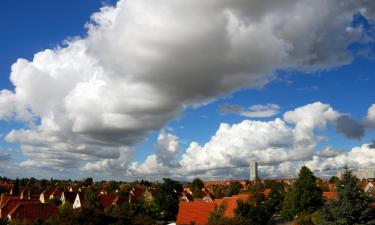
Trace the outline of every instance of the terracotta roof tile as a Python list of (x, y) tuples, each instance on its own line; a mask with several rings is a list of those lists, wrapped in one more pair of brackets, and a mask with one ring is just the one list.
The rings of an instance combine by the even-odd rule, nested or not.
[(102, 204), (103, 204), (104, 208), (105, 209), (109, 208), (114, 202), (117, 197), (115, 194), (107, 194), (105, 195), (99, 195), (99, 199)]
[(1, 206), (0, 211), (1, 211), (0, 218), (3, 219), (7, 217), (8, 213), (14, 209), (18, 204), (23, 203), (27, 204), (34, 203), (38, 202), (38, 200), (34, 200), (20, 199), (9, 199)]
[(323, 197), (324, 197), (329, 200), (337, 200), (337, 193), (335, 192), (323, 192)]
[(51, 216), (56, 215), (57, 213), (57, 207), (52, 204), (46, 203), (35, 202), (31, 203), (32, 202), (24, 203), (26, 202), (21, 202), (11, 211), (7, 214), (9, 215), (11, 219), (18, 219), (22, 222), (28, 222), (39, 219), (44, 220)]
[(195, 225), (203, 225), (207, 224), (211, 213), (215, 210), (216, 206), (217, 205), (213, 202), (205, 202), (201, 201), (197, 202), (196, 201), (192, 202), (187, 202), (181, 201), (179, 204), (179, 212), (177, 216), (177, 219), (176, 224), (179, 225), (190, 225), (193, 221)]

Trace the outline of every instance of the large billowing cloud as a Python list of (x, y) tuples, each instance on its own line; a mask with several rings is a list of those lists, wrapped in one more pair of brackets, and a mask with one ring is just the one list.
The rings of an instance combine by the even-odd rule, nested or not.
[[(243, 177), (248, 175), (248, 166), (250, 161), (257, 161), (260, 165), (260, 170), (263, 177), (287, 177), (296, 175), (302, 165), (307, 165), (319, 175), (325, 176), (334, 175), (336, 170), (346, 166), (356, 169), (360, 167), (375, 168), (375, 149), (372, 148), (372, 144), (364, 144), (360, 147), (355, 147), (349, 151), (333, 149), (329, 145), (318, 151), (318, 144), (325, 145), (326, 137), (316, 135), (318, 130), (325, 130), (328, 125), (333, 126), (344, 115), (334, 110), (330, 105), (317, 102), (294, 109), (284, 113), (283, 118), (278, 118), (267, 122), (251, 120), (245, 120), (239, 123), (231, 125), (225, 123), (221, 124), (217, 131), (208, 142), (202, 145), (193, 141), (179, 160), (179, 167), (172, 167), (157, 160), (157, 155), (151, 155), (142, 163), (133, 163), (131, 175), (150, 176), (165, 175), (185, 178), (192, 175), (206, 177), (220, 177), (224, 176)], [(176, 137), (170, 141), (174, 146), (178, 145)], [(167, 135), (160, 134), (159, 138)]]
[(247, 166), (250, 161), (256, 161), (264, 165), (276, 165), (285, 161), (307, 160), (311, 158), (314, 153), (316, 145), (323, 139), (316, 136), (314, 132), (317, 129), (324, 130), (328, 123), (332, 123), (341, 115), (328, 105), (316, 102), (285, 113), (283, 119), (278, 118), (272, 121), (266, 122), (245, 120), (238, 124), (231, 125), (227, 124), (221, 124), (219, 129), (209, 142), (202, 146), (197, 143), (193, 142), (182, 157), (180, 164), (186, 170), (192, 171), (202, 169), (207, 169), (225, 167)]
[[(122, 170), (128, 168), (133, 145), (143, 140), (150, 131), (160, 129), (171, 119), (190, 106), (204, 104), (218, 97), (226, 95), (240, 88), (261, 87), (271, 80), (275, 70), (282, 69), (312, 70), (329, 68), (350, 62), (352, 56), (346, 47), (354, 41), (361, 41), (361, 26), (351, 27), (352, 15), (361, 11), (366, 18), (372, 18), (374, 5), (369, 1), (302, 1), (290, 0), (281, 2), (267, 1), (226, 0), (208, 1), (180, 1), (120, 0), (114, 7), (106, 6), (92, 16), (92, 20), (87, 24), (87, 37), (69, 40), (63, 46), (38, 52), (31, 61), (20, 59), (13, 64), (10, 78), (16, 89), (0, 91), (0, 118), (24, 121), (26, 125), (23, 129), (14, 130), (6, 136), (6, 140), (20, 145), (23, 152), (29, 159), (21, 165), (31, 166), (64, 168), (68, 167), (99, 170), (115, 165)], [(326, 124), (317, 124), (313, 121), (297, 121), (286, 116), (284, 121), (296, 124), (292, 132), (281, 119), (265, 124), (254, 122), (244, 122), (246, 126), (261, 127), (266, 130), (282, 133), (283, 137), (293, 136), (293, 147), (307, 146), (306, 155), (315, 144), (310, 132), (314, 126), (322, 127)], [(289, 153), (281, 147), (286, 143), (277, 140), (269, 140), (276, 148), (266, 148), (270, 153), (279, 152), (283, 158)], [(154, 155), (154, 163), (166, 163), (169, 159)], [(221, 130), (236, 129), (223, 124)], [(82, 166), (82, 160), (88, 163)]]

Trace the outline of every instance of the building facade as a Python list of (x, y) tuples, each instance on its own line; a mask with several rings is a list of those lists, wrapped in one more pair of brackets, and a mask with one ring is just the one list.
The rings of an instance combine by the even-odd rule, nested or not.
[(253, 161), (251, 161), (250, 164), (250, 181), (256, 181), (254, 180), (258, 179), (258, 166), (257, 162)]

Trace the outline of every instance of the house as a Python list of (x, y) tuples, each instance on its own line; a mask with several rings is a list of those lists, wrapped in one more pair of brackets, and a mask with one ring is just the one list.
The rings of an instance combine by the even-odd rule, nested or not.
[(18, 204), (8, 213), (7, 217), (8, 217), (9, 222), (15, 219), (19, 220), (22, 224), (29, 224), (33, 221), (40, 219), (41, 220), (45, 220), (50, 217), (57, 214), (59, 212), (58, 211), (57, 207), (52, 204), (47, 203), (33, 202), (22, 202)]
[(365, 193), (366, 192), (370, 192), (375, 191), (375, 182), (368, 182), (366, 186), (364, 188)]
[(218, 207), (224, 207), (223, 216), (228, 217), (234, 217), (234, 210), (237, 206), (237, 201), (240, 200), (247, 201), (251, 195), (249, 194), (240, 194), (238, 195), (234, 195), (231, 197), (226, 197), (222, 199), (216, 199), (210, 202), (206, 202), (200, 199), (196, 199), (196, 200), (192, 202), (180, 201), (179, 206), (179, 210), (176, 223), (178, 225), (183, 225), (187, 224), (188, 225), (193, 223), (197, 225), (202, 225), (207, 223), (212, 212), (218, 209)]
[(213, 202), (206, 202), (200, 201), (190, 202), (180, 201), (179, 206), (179, 212), (177, 216), (176, 224), (179, 225), (188, 225), (192, 224), (199, 225), (204, 225), (208, 223), (209, 217), (211, 213), (215, 210), (216, 206), (217, 205)]
[(154, 196), (156, 195), (156, 189), (149, 187), (147, 187), (143, 195), (145, 201), (150, 202), (154, 200)]
[(217, 206), (224, 206), (224, 211), (223, 216), (228, 217), (234, 217), (234, 211), (236, 207), (237, 209), (237, 202), (238, 200), (247, 201), (250, 197), (252, 195), (248, 194), (240, 194), (238, 195), (234, 195), (230, 197), (225, 197), (219, 201), (215, 200)]
[(60, 199), (63, 192), (59, 189), (56, 189), (50, 194), (49, 199), (57, 198)]
[(66, 204), (64, 203), (68, 202), (72, 205), (74, 204), (77, 194), (77, 192), (63, 192), (61, 195), (60, 201), (61, 199), (62, 204)]
[(14, 209), (14, 207), (21, 203), (28, 204), (38, 202), (38, 201), (39, 200), (18, 199), (20, 198), (14, 199), (16, 198), (9, 198), (0, 208), (0, 219), (5, 219), (10, 211)]
[(116, 200), (118, 200), (118, 196), (115, 194), (103, 194), (98, 196), (99, 200), (103, 206), (105, 211), (106, 210), (111, 207), (109, 206), (116, 205)]
[(83, 206), (84, 202), (84, 197), (83, 193), (79, 192), (76, 195), (73, 205), (73, 209), (81, 208)]
[(182, 201), (189, 202), (194, 200), (191, 193), (189, 192), (183, 191), (182, 194), (181, 198), (180, 196), (180, 201)]
[(9, 199), (19, 199), (19, 197), (17, 196), (13, 196), (9, 195), (1, 194), (0, 199), (0, 207)]
[(53, 191), (48, 190), (44, 190), (40, 195), (39, 197), (39, 201), (42, 203), (47, 203), (50, 198), (50, 196), (52, 192)]
[(214, 197), (213, 196), (211, 193), (207, 192), (206, 191), (205, 195), (202, 200), (205, 202), (213, 202)]

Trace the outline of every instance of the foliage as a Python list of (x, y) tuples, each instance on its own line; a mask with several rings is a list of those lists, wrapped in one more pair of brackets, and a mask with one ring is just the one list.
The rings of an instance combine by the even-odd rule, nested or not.
[(266, 202), (266, 206), (271, 212), (269, 213), (273, 214), (273, 213), (281, 211), (283, 204), (284, 198), (286, 193), (285, 192), (284, 185), (280, 182), (274, 181), (268, 186), (271, 190)]
[(110, 208), (109, 214), (113, 219), (116, 222), (112, 224), (142, 224), (146, 225), (150, 224), (155, 224), (155, 216), (157, 215), (155, 205), (147, 203), (123, 203), (125, 204), (117, 205), (114, 207)]
[(202, 180), (198, 178), (195, 178), (192, 182), (191, 187), (192, 185), (193, 198), (201, 198), (203, 197), (202, 193), (202, 189), (204, 186), (204, 184)]
[(59, 206), (62, 202), (61, 202), (60, 198), (56, 197), (51, 198), (53, 199), (49, 199), (49, 202), (55, 205), (55, 206)]
[(84, 181), (84, 185), (87, 186), (94, 184), (93, 183), (93, 178), (91, 177), (87, 177)]
[(336, 184), (339, 180), (339, 178), (335, 176), (333, 176), (329, 179), (329, 183), (334, 184)]
[(119, 190), (119, 183), (116, 181), (111, 180), (111, 181), (108, 182), (108, 191), (109, 193), (114, 192), (117, 190)]
[(12, 191), (12, 195), (17, 196), (20, 194), (20, 188), (18, 176), (13, 186)]
[(216, 199), (220, 199), (224, 197), (224, 189), (221, 187), (217, 187), (213, 188), (213, 194)]
[(322, 190), (316, 185), (316, 178), (310, 170), (305, 166), (303, 166), (300, 171), (299, 176), (293, 186), (292, 190), (287, 193), (284, 201), (283, 208), (281, 212), (283, 217), (286, 219), (293, 219), (297, 215), (303, 215), (310, 214), (321, 208), (323, 204)]
[(179, 196), (183, 189), (181, 184), (180, 184), (176, 181), (167, 178), (163, 178), (164, 182), (160, 184), (157, 185), (156, 194), (155, 199), (154, 200), (157, 205), (161, 211), (163, 219), (168, 220), (175, 220), (178, 211), (179, 203)]
[(364, 192), (360, 186), (357, 178), (348, 170), (346, 170), (342, 177), (342, 179), (337, 182), (337, 191), (338, 201), (329, 201), (323, 209), (319, 211), (317, 218), (316, 224), (328, 224), (326, 225), (335, 224), (339, 225), (360, 224), (375, 224), (375, 209), (370, 206), (371, 202), (372, 202), (369, 196)]
[(0, 186), (0, 196), (2, 193), (6, 193), (7, 192), (7, 188), (4, 186)]
[(89, 190), (86, 190), (84, 194), (84, 202), (83, 207), (92, 210), (96, 210), (103, 211), (103, 206), (99, 200), (96, 196), (96, 195), (93, 191)]
[(242, 187), (241, 183), (237, 182), (231, 183), (229, 187), (225, 189), (224, 194), (224, 196), (229, 197), (234, 195), (239, 194), (242, 188)]
[(66, 201), (65, 203), (59, 206), (58, 211), (59, 209), (59, 214), (63, 216), (67, 216), (71, 214), (73, 214), (73, 209), (72, 205), (68, 202)]

